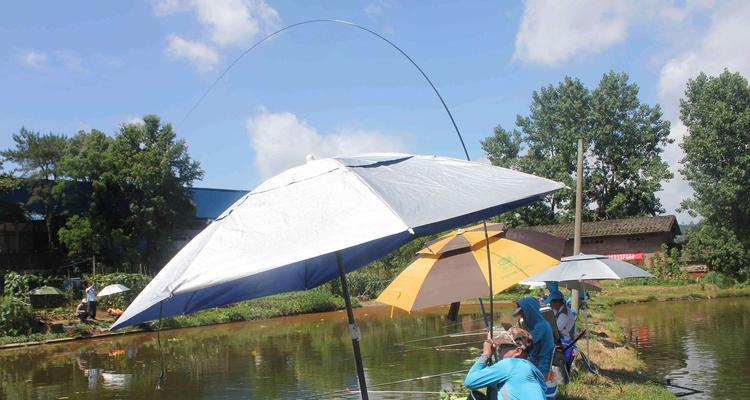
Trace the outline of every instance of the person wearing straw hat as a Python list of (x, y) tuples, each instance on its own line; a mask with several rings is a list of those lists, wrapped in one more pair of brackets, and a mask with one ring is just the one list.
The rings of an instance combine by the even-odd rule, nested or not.
[(79, 304), (77, 306), (75, 312), (76, 317), (80, 319), (78, 320), (82, 323), (86, 322), (87, 319), (89, 315), (88, 312), (87, 299), (83, 298)]
[[(485, 341), (482, 354), (469, 371), (464, 382), (465, 386), (470, 389), (488, 388), (487, 398), (494, 399), (499, 393), (499, 398), (505, 400), (540, 400), (545, 398), (546, 383), (542, 374), (533, 364), (526, 359), (527, 355), (526, 350), (532, 343), (531, 336), (527, 331), (519, 328), (513, 328), (508, 331), (502, 331), (495, 339)], [(502, 359), (489, 367), (487, 362), (494, 351)]]

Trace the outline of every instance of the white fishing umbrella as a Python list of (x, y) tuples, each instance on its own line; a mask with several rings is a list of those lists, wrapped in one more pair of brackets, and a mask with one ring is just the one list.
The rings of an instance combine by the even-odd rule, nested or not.
[[(616, 259), (612, 259), (602, 255), (582, 255), (567, 257), (562, 259), (560, 264), (528, 278), (529, 280), (542, 281), (559, 281), (561, 285), (577, 285), (582, 286), (586, 280), (615, 280), (631, 278), (648, 278), (653, 276), (650, 273), (629, 263)], [(587, 348), (589, 354), (588, 317), (587, 311), (585, 323), (587, 332), (586, 336)]]
[(113, 284), (105, 287), (97, 294), (97, 297), (102, 297), (114, 294), (123, 292), (128, 291), (131, 289), (121, 284)]
[(562, 187), (561, 183), (508, 169), (450, 158), (389, 153), (313, 160), (271, 178), (240, 199), (180, 250), (128, 307), (111, 329), (278, 293), (313, 288), (339, 276), (342, 282), (361, 387), (365, 380), (358, 349), (359, 331), (353, 320), (345, 277), (345, 273), (365, 265), (393, 251), (416, 236), (433, 234), (497, 215), (513, 208), (529, 204)]
[(566, 281), (603, 280), (613, 280), (631, 278), (644, 278), (653, 277), (650, 273), (629, 263), (616, 259), (612, 259), (602, 255), (577, 255), (579, 256), (564, 257), (560, 264), (528, 278), (528, 280), (535, 281), (557, 281), (562, 283)]

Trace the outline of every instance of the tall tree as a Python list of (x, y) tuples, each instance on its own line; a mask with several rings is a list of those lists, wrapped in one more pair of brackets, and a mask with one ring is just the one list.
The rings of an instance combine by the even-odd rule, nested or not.
[(55, 181), (58, 177), (60, 162), (67, 144), (65, 135), (43, 134), (22, 128), (19, 132), (13, 135), (15, 147), (0, 152), (4, 159), (16, 165), (22, 177), (28, 179), (31, 191), (29, 204), (41, 204), (46, 224), (50, 249), (56, 248), (55, 238), (56, 234), (56, 220), (61, 216), (60, 199), (53, 191)]
[(681, 172), (689, 182), (694, 191), (694, 198), (683, 201), (682, 208), (694, 215), (701, 214), (705, 220), (689, 239), (688, 248), (692, 255), (704, 259), (713, 268), (748, 278), (750, 271), (750, 209), (746, 201), (750, 196), (750, 87), (747, 80), (739, 74), (726, 70), (717, 77), (710, 77), (703, 73), (688, 82), (685, 98), (681, 100), (681, 119), (688, 131), (681, 145), (685, 152)]
[(118, 238), (122, 238), (121, 229), (125, 215), (125, 200), (115, 178), (117, 174), (112, 159), (112, 149), (113, 140), (101, 131), (91, 130), (90, 132), (80, 131), (70, 139), (61, 163), (61, 171), (67, 179), (57, 181), (55, 191), (67, 194), (64, 198), (68, 201), (66, 205), (70, 208), (85, 207), (79, 214), (70, 217), (57, 234), (71, 257), (82, 258), (96, 255), (100, 261), (108, 265), (120, 265), (124, 260), (122, 249), (127, 248), (129, 243), (118, 242)]
[(591, 111), (592, 126), (591, 131), (592, 143), (588, 158), (591, 165), (591, 175), (588, 182), (589, 197), (595, 202), (594, 218), (599, 220), (649, 215), (655, 215), (664, 211), (655, 193), (661, 190), (661, 182), (673, 178), (668, 166), (660, 157), (665, 146), (673, 141), (669, 138), (670, 128), (669, 121), (663, 120), (660, 106), (651, 107), (641, 103), (638, 97), (639, 88), (636, 84), (628, 82), (628, 74), (611, 72), (604, 75), (596, 89), (592, 92)]
[(117, 174), (116, 180), (127, 201), (128, 208), (123, 227), (123, 235), (133, 240), (137, 240), (140, 253), (145, 264), (150, 267), (160, 266), (173, 252), (171, 234), (179, 228), (185, 228), (192, 220), (195, 208), (187, 192), (195, 180), (199, 180), (204, 175), (198, 162), (191, 159), (187, 151), (187, 146), (184, 140), (176, 140), (176, 136), (170, 124), (162, 125), (158, 116), (148, 115), (143, 118), (145, 124), (127, 124), (122, 126), (112, 146), (112, 158)]
[(520, 225), (564, 222), (572, 220), (575, 208), (574, 193), (577, 158), (577, 139), (583, 137), (586, 155), (584, 166), (584, 219), (619, 218), (655, 214), (661, 211), (661, 205), (653, 192), (660, 190), (662, 181), (671, 177), (666, 164), (661, 160), (660, 153), (668, 142), (669, 122), (662, 120), (661, 109), (643, 104), (638, 100), (638, 87), (628, 82), (628, 75), (611, 72), (604, 75), (596, 89), (592, 93), (577, 79), (567, 77), (556, 86), (549, 85), (533, 93), (529, 117), (518, 116), (516, 122), (520, 131), (509, 132), (498, 126), (491, 136), (482, 141), (482, 146), (491, 162), (563, 182), (567, 187), (541, 203), (517, 210), (509, 216), (502, 217)]
[(12, 201), (6, 197), (8, 194), (19, 187), (20, 181), (11, 175), (10, 173), (4, 172), (2, 160), (0, 160), (0, 222), (18, 222), (24, 219), (24, 214), (25, 212), (22, 204)]

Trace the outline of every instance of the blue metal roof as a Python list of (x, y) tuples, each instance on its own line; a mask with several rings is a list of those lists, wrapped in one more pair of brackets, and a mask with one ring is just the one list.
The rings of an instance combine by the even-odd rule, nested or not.
[[(188, 189), (188, 193), (196, 207), (196, 218), (207, 219), (215, 219), (226, 209), (249, 191), (243, 190), (218, 189), (206, 188), (197, 188), (193, 187)], [(27, 186), (22, 186), (1, 196), (0, 201), (23, 204), (28, 213), (27, 218), (33, 220), (44, 214), (44, 210), (41, 204), (26, 205), (31, 193)], [(77, 203), (73, 204), (67, 204), (66, 211), (72, 214), (82, 214), (88, 206), (86, 197), (79, 197)], [(86, 193), (92, 191), (89, 183), (80, 183), (69, 190), (76, 190)]]
[(188, 189), (192, 199), (196, 207), (196, 217), (200, 218), (215, 219), (225, 210), (249, 191), (242, 190), (217, 189), (203, 188), (194, 188)]

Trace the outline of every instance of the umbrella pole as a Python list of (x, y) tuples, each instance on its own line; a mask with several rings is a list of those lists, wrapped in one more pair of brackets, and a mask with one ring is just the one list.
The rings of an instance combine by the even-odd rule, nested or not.
[(487, 259), (488, 267), (489, 291), (490, 307), (490, 313), (488, 330), (490, 335), (494, 335), (493, 328), (494, 330), (494, 311), (493, 288), (493, 283), (491, 265), (491, 258), (488, 233), (486, 221), (483, 221), (484, 233), (485, 238)]
[(340, 279), (342, 287), (342, 293), (345, 301), (353, 349), (361, 396), (362, 400), (369, 400), (367, 391), (366, 382), (360, 348), (359, 342), (360, 336), (360, 331), (355, 322), (350, 298), (345, 270), (340, 252), (336, 252), (336, 258), (338, 266)]
[(483, 298), (479, 298), (480, 309), (481, 309), (483, 320), (487, 329), (489, 330), (489, 324), (488, 317), (485, 310), (484, 303), (482, 299)]

